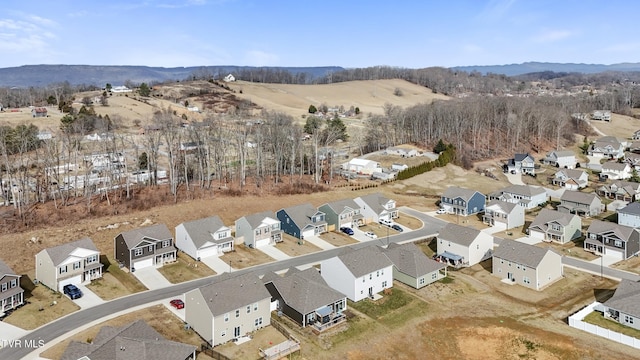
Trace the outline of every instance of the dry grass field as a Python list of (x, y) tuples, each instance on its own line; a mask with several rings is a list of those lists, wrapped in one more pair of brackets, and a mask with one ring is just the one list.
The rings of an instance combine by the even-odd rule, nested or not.
[(640, 129), (640, 120), (629, 116), (612, 113), (612, 118), (611, 122), (595, 121), (590, 121), (591, 125), (607, 135), (613, 136), (624, 139), (630, 139), (634, 132)]

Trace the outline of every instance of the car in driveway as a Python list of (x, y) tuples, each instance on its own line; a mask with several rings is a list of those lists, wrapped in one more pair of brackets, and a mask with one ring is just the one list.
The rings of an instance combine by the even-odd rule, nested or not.
[(351, 228), (347, 227), (342, 227), (341, 226), (340, 231), (348, 235), (354, 235), (354, 231)]
[(65, 295), (69, 296), (70, 299), (74, 300), (82, 297), (83, 295), (81, 291), (77, 286), (72, 284), (68, 284), (63, 287), (63, 291)]
[(364, 235), (368, 237), (373, 239), (377, 239), (377, 235), (375, 233), (371, 232), (365, 232)]
[(445, 214), (446, 212), (446, 210), (442, 208), (441, 208), (437, 210), (436, 213), (437, 214)]
[(170, 305), (175, 308), (178, 309), (183, 309), (184, 307), (184, 302), (180, 299), (174, 299), (170, 301)]
[(403, 228), (399, 225), (397, 224), (395, 224), (391, 226), (391, 228), (399, 232), (403, 232)]
[(386, 219), (380, 219), (379, 222), (380, 224), (388, 226), (392, 226), (393, 225), (393, 221)]

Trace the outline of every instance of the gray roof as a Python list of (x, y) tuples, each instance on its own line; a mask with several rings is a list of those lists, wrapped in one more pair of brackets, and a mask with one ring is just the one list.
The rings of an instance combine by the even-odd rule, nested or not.
[(514, 156), (514, 160), (517, 161), (522, 161), (528, 157), (531, 157), (533, 160), (533, 157), (527, 153), (516, 153)]
[(414, 278), (420, 277), (440, 270), (446, 268), (446, 265), (429, 258), (413, 243), (400, 244), (394, 243), (390, 243), (387, 249), (383, 250), (384, 254), (391, 260), (398, 271)]
[(231, 236), (221, 239), (214, 239), (213, 234), (223, 228), (227, 228), (218, 215), (197, 220), (183, 223), (182, 224), (189, 235), (196, 248), (199, 249), (207, 243), (207, 242), (220, 243), (228, 242), (231, 238)]
[(539, 194), (546, 193), (545, 189), (541, 187), (536, 187), (525, 185), (511, 185), (499, 191), (505, 193), (516, 194), (530, 197)]
[(329, 287), (324, 280), (316, 268), (311, 267), (303, 271), (296, 271), (291, 274), (287, 273), (285, 277), (280, 277), (272, 281), (274, 286), (286, 304), (303, 315), (346, 298), (345, 295)]
[(618, 238), (622, 240), (629, 240), (631, 236), (635, 230), (633, 227), (626, 226), (611, 222), (598, 220), (593, 220), (588, 229), (587, 230), (588, 233), (599, 234), (613, 234)]
[(304, 228), (308, 225), (314, 223), (310, 220), (316, 213), (321, 212), (311, 205), (311, 204), (307, 203), (283, 209), (286, 213), (300, 229)]
[(621, 140), (613, 136), (604, 136), (600, 138), (598, 138), (595, 142), (596, 144), (600, 143), (605, 145), (610, 144), (620, 145), (622, 142)]
[(199, 288), (199, 289), (209, 308), (213, 316), (218, 316), (229, 312), (244, 306), (258, 302), (265, 299), (270, 299), (271, 297), (260, 278), (255, 273), (249, 273), (238, 275), (231, 273), (225, 273), (216, 277), (217, 281)]
[(72, 252), (78, 248), (82, 248), (91, 250), (98, 251), (98, 249), (90, 238), (86, 237), (79, 240), (50, 248), (45, 249), (42, 251), (46, 252), (52, 261), (54, 266), (56, 266), (63, 262)]
[(159, 333), (142, 320), (138, 320), (130, 324), (120, 327), (103, 326), (91, 344), (73, 341), (68, 345), (60, 360), (76, 360), (84, 356), (93, 360), (181, 360), (185, 359), (196, 351), (196, 346), (181, 343), (167, 340)]
[(564, 191), (560, 198), (561, 201), (568, 201), (577, 203), (582, 204), (592, 204), (596, 199), (600, 200), (595, 193), (588, 193), (577, 191)]
[(5, 275), (17, 275), (5, 262), (0, 259), (0, 279)]
[(575, 154), (573, 151), (569, 150), (556, 150), (548, 153), (547, 156), (549, 156), (553, 153), (557, 156), (555, 157), (561, 158), (559, 157), (575, 156)]
[(244, 217), (251, 227), (253, 229), (257, 228), (262, 222), (265, 218), (270, 218), (279, 221), (277, 217), (274, 212), (270, 211), (263, 211), (265, 212), (256, 213), (249, 215), (244, 216)]
[(622, 171), (629, 166), (627, 163), (620, 163), (612, 161), (609, 161), (602, 164), (602, 170), (604, 171), (609, 170)]
[(474, 194), (478, 192), (478, 191), (459, 187), (455, 186), (449, 186), (442, 195), (443, 197), (450, 198), (461, 198), (467, 201), (472, 198)]
[(485, 206), (485, 212), (488, 207), (489, 207), (497, 205), (500, 209), (506, 213), (510, 213), (519, 205), (515, 203), (512, 203), (496, 199), (495, 199), (491, 201)]
[[(493, 252), (493, 257), (509, 261), (526, 266), (530, 268), (537, 268), (539, 264), (547, 254), (549, 252), (553, 252), (553, 250), (523, 243), (513, 240), (508, 240), (504, 239), (500, 244)], [(562, 266), (560, 261), (557, 266)]]
[(574, 217), (580, 219), (577, 215), (568, 213), (561, 212), (554, 210), (543, 208), (532, 222), (528, 228), (537, 227), (545, 231), (546, 231), (548, 223), (552, 222), (556, 222), (564, 226), (568, 225)]
[(603, 304), (606, 306), (632, 316), (636, 318), (640, 318), (640, 282), (636, 282), (626, 279), (622, 279), (613, 296)]
[(473, 228), (451, 223), (447, 223), (440, 231), (438, 235), (438, 239), (443, 239), (458, 244), (465, 246), (470, 246), (476, 238), (480, 235), (481, 231)]
[(355, 278), (358, 278), (389, 266), (394, 266), (390, 259), (385, 255), (382, 252), (377, 246), (372, 245), (356, 250), (352, 249), (348, 249), (338, 257), (343, 264), (345, 265)]
[(581, 177), (584, 174), (586, 174), (586, 172), (582, 170), (572, 169), (562, 169), (558, 171), (558, 173), (562, 172), (563, 173), (568, 177), (573, 179), (577, 179)]
[(129, 249), (130, 249), (138, 245), (145, 238), (154, 240), (159, 241), (172, 239), (172, 235), (171, 233), (165, 224), (157, 224), (151, 226), (140, 228), (135, 229), (121, 233), (122, 236)]
[(636, 202), (632, 202), (623, 208), (617, 210), (618, 213), (621, 213), (635, 215), (640, 215), (640, 203)]
[(326, 204), (327, 206), (333, 210), (336, 214), (340, 214), (346, 208), (353, 209), (351, 210), (356, 210), (360, 209), (360, 207), (354, 200), (350, 198), (346, 198), (346, 199), (339, 200), (327, 203)]
[(391, 200), (379, 193), (374, 193), (366, 195), (360, 197), (377, 215), (387, 210), (383, 206)]

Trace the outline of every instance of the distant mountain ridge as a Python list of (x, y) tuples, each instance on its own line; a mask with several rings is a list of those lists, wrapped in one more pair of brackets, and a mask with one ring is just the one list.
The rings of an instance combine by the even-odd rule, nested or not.
[(610, 71), (623, 72), (631, 72), (640, 71), (640, 63), (621, 63), (608, 65), (600, 64), (566, 63), (526, 62), (521, 64), (494, 65), (478, 66), (462, 66), (449, 68), (455, 70), (469, 72), (477, 71), (483, 74), (491, 73), (498, 74), (503, 74), (507, 76), (514, 76), (532, 73), (545, 72), (550, 71), (554, 72), (577, 73), (592, 74)]
[(222, 77), (230, 73), (237, 73), (241, 71), (266, 69), (287, 71), (293, 74), (305, 73), (308, 78), (318, 78), (330, 73), (344, 70), (344, 68), (336, 66), (316, 67), (259, 67), (226, 65), (222, 66), (203, 66), (166, 68), (162, 67), (132, 66), (68, 65), (27, 65), (19, 67), (0, 68), (0, 87), (44, 87), (50, 84), (61, 83), (67, 81), (72, 85), (86, 84), (104, 87), (107, 82), (113, 85), (120, 85), (127, 81), (135, 83), (147, 83), (177, 80), (185, 80), (195, 73), (205, 71), (217, 77)]

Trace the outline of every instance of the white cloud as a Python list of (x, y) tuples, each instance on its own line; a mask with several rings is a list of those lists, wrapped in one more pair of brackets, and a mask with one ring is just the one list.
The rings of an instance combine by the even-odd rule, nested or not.
[[(11, 56), (3, 59), (6, 63), (0, 61), (0, 66), (12, 66), (25, 64), (26, 61), (40, 63), (50, 62), (54, 52), (51, 46), (51, 42), (58, 37), (53, 30), (58, 26), (55, 21), (35, 15), (30, 15), (18, 14), (18, 18), (10, 19), (0, 19), (0, 53), (7, 54), (11, 54)], [(15, 61), (20, 58), (21, 64), (10, 63), (7, 61)]]
[(258, 50), (250, 50), (245, 53), (245, 64), (252, 66), (273, 66), (277, 65), (279, 58), (276, 54), (270, 53), (264, 51)]
[(569, 38), (575, 34), (568, 30), (545, 30), (540, 33), (536, 35), (532, 38), (533, 41), (539, 43), (547, 43), (560, 41)]

